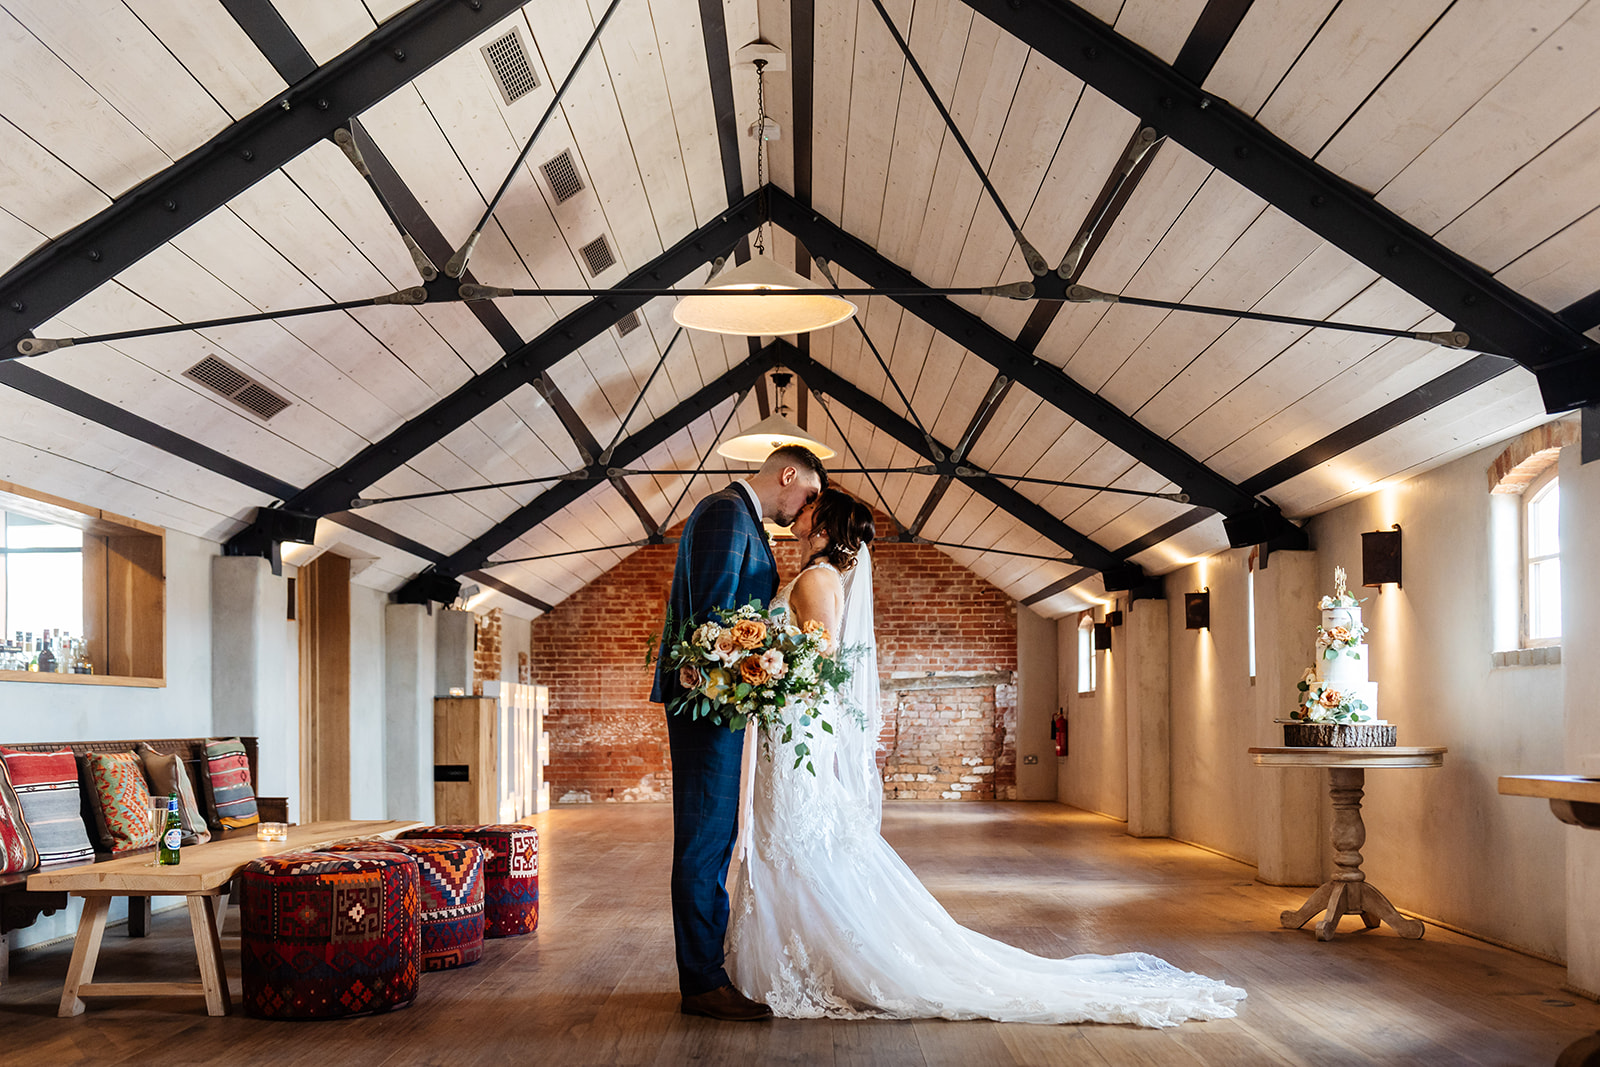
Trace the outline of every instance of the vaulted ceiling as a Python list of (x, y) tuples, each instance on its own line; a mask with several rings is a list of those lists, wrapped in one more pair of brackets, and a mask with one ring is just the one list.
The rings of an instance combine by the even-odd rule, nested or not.
[[(448, 596), (457, 578), (483, 585), (484, 604), (531, 616), (582, 587), (744, 468), (714, 455), (715, 440), (768, 414), (772, 367), (798, 373), (798, 418), (837, 452), (842, 484), (1036, 610), (1054, 616), (1230, 543), (1292, 539), (1296, 521), (1600, 398), (1594, 339), (1600, 318), (1600, 0), (881, 0), (638, 0), (518, 4), (509, 0), (120, 0), (0, 0), (0, 380), (0, 478), (253, 551), (271, 551), (270, 506), (321, 517), (316, 544), (369, 562), (356, 580), (410, 597)], [(857, 321), (801, 337), (749, 339), (675, 330), (671, 298), (628, 291), (699, 286), (718, 256), (747, 257), (753, 243), (815, 278), (820, 255), (843, 288), (871, 288)], [(515, 29), (538, 87), (512, 100), (496, 81), (483, 48)], [(772, 46), (759, 91), (780, 132), (757, 171), (755, 42)], [(566, 151), (582, 190), (563, 197), (543, 166)], [(460, 280), (443, 270), (495, 203)], [(461, 300), (462, 282), (538, 294)], [(1249, 319), (1131, 302), (1140, 299), (1279, 317)], [(975, 292), (1013, 281), (1034, 283), (1033, 300)], [(1046, 263), (1036, 277), (1013, 236), (1008, 215)], [(1464, 349), (1409, 336), (1461, 330)], [(54, 349), (35, 342), (133, 333)], [(1377, 328), (1358, 333), (1285, 318)], [(1069, 284), (1130, 299), (1103, 303)]]

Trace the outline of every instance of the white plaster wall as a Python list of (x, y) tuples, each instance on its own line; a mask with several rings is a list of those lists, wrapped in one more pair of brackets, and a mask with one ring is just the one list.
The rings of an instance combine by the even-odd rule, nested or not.
[(1078, 694), (1078, 628), (1082, 612), (1057, 620), (1058, 682), (1061, 706), (1067, 708), (1069, 749), (1067, 757), (1058, 760), (1057, 800), (1065, 804), (1126, 821), (1128, 812), (1126, 693), (1116, 652), (1099, 653), (1095, 692), (1088, 694)]
[(384, 741), (386, 725), (385, 698), (385, 609), (388, 599), (387, 593), (353, 584), (350, 589), (350, 779), (351, 817), (357, 819), (386, 818)]
[[(1565, 957), (1565, 841), (1567, 833), (1542, 802), (1497, 795), (1498, 775), (1565, 771), (1563, 666), (1494, 668), (1490, 561), (1491, 501), (1485, 471), (1500, 449), (1496, 446), (1318, 517), (1311, 525), (1322, 588), (1331, 591), (1333, 566), (1344, 565), (1360, 587), (1360, 533), (1400, 524), (1403, 531), (1403, 586), (1362, 591), (1373, 679), (1379, 683), (1380, 716), (1396, 724), (1400, 745), (1441, 745), (1450, 748), (1441, 770), (1370, 770), (1366, 777), (1364, 870), (1397, 906), (1545, 954)], [(1585, 539), (1573, 516), (1600, 513), (1600, 477), (1563, 482), (1564, 602), (1582, 604), (1600, 594), (1600, 576), (1586, 570)], [(1568, 662), (1585, 663), (1584, 641), (1596, 635), (1593, 625), (1576, 629), (1564, 650)], [(1317, 624), (1308, 605), (1307, 626)]]
[[(1172, 836), (1254, 864), (1257, 850), (1256, 808), (1263, 770), (1255, 768), (1246, 749), (1256, 744), (1256, 695), (1250, 679), (1248, 656), (1248, 551), (1238, 550), (1215, 555), (1165, 576), (1171, 663), (1170, 675)], [(1210, 590), (1210, 627), (1196, 630), (1186, 629), (1184, 593)], [(1258, 634), (1258, 641), (1271, 641), (1274, 635)]]
[(1025, 801), (1049, 801), (1057, 798), (1057, 775), (1050, 723), (1057, 707), (1057, 669), (1056, 624), (1020, 604), (1017, 613), (1017, 694), (1016, 759), (1017, 799)]
[(502, 666), (499, 680), (509, 683), (519, 682), (518, 673), (519, 653), (531, 661), (531, 624), (530, 620), (503, 613), (501, 631)]
[[(1592, 548), (1593, 531), (1600, 522), (1600, 462), (1582, 466), (1575, 448), (1564, 449), (1560, 464), (1562, 567), (1563, 664), (1565, 679), (1563, 706), (1565, 760), (1529, 771), (1600, 775), (1600, 709), (1594, 696), (1600, 689), (1600, 664), (1593, 652), (1600, 644), (1600, 562)], [(1569, 984), (1593, 995), (1600, 990), (1600, 902), (1596, 901), (1595, 887), (1600, 877), (1600, 832), (1556, 824), (1566, 847), (1565, 887)], [(1554, 824), (1543, 802), (1528, 799), (1521, 804), (1534, 810), (1531, 816)], [(1522, 668), (1526, 671), (1547, 671), (1551, 668)]]

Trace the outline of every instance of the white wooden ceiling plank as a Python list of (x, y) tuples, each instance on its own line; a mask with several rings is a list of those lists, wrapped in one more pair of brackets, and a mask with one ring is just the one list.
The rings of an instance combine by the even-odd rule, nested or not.
[[(1124, 497), (1127, 502), (1122, 512), (1096, 529), (1094, 534), (1096, 541), (1116, 547), (1130, 543), (1190, 510), (1190, 506), (1170, 501)], [(1174, 485), (1163, 480), (1157, 487), (1148, 491), (1178, 491)]]
[[(466, 239), (483, 213), (486, 202), (414, 84), (403, 87), (382, 100), (359, 116), (363, 127), (443, 235), (455, 245)], [(485, 137), (488, 123), (478, 129)]]
[[(47, 0), (7, 0), (5, 8), (51, 51), (172, 160), (192, 152), (230, 124), (231, 117), (137, 15), (124, 3), (93, 4), (92, 16), (77, 5)], [(218, 44), (238, 43), (235, 36)]]
[(1051, 477), (1052, 475), (1035, 475), (1028, 473), (1037, 466), (1074, 423), (1073, 419), (1052, 405), (1039, 402), (1035, 399), (1035, 406), (1012, 440), (982, 461), (994, 472), (1032, 477)]
[(1493, 273), (1600, 205), (1591, 177), (1593, 160), (1600, 157), (1600, 112), (1584, 121), (1514, 173), (1438, 233), (1439, 242)]
[[(1275, 323), (1239, 320), (1232, 322), (1214, 344), (1209, 345), (1138, 411), (1142, 423), (1163, 436), (1170, 436), (1245, 379), (1309, 332), (1307, 328)], [(1252, 310), (1308, 318), (1321, 318), (1332, 314), (1376, 281), (1376, 274), (1332, 245), (1324, 242), (1292, 269)]]
[[(970, 37), (953, 97), (948, 101), (948, 109), (974, 155), (986, 170), (995, 170), (995, 155), (1013, 105), (1030, 50), (1020, 41), (980, 16), (973, 20)], [(956, 279), (963, 249), (972, 233), (977, 206), (988, 197), (970, 164), (952, 138), (946, 138), (940, 149), (927, 202), (927, 213), (921, 229), (927, 238), (918, 242), (909, 266), (912, 274), (931, 286), (950, 285)], [(1010, 234), (1003, 229), (991, 239), (1006, 245), (1010, 241)], [(980, 282), (961, 276), (962, 284), (988, 284)], [(1022, 205), (1007, 204), (1015, 217)]]
[(440, 553), (448, 555), (462, 548), (481, 533), (487, 522), (481, 514), (462, 501), (447, 496), (427, 500), (376, 505), (361, 510), (362, 515), (392, 531)]
[(983, 432), (969, 451), (971, 458), (979, 465), (991, 469), (998, 456), (1010, 446), (1041, 404), (1040, 398), (1024, 388), (1014, 385), (1001, 401)]
[(543, 448), (556, 457), (558, 466), (563, 470), (572, 470), (582, 465), (582, 461), (573, 442), (550, 409), (548, 403), (530, 386), (523, 385), (517, 388), (502, 401), (526, 425), (534, 432)]
[[(1171, 142), (1162, 145), (1129, 201), (1112, 224), (1102, 245), (1089, 262), (1081, 277), (1083, 284), (1111, 293), (1131, 292), (1128, 284), (1212, 172), (1211, 166)], [(1130, 310), (1115, 305), (1065, 303), (1034, 351), (1058, 366), (1068, 366), (1102, 318), (1114, 310)], [(1083, 353), (1091, 366), (1068, 372), (1078, 379), (1080, 371), (1092, 369), (1092, 352)], [(1094, 389), (1102, 379), (1097, 375), (1082, 383)]]
[[(413, 505), (451, 524), (459, 532), (465, 532), (473, 526), (495, 521), (516, 506), (515, 501), (502, 490), (472, 488), (495, 481), (476, 468), (476, 464), (441, 441), (430, 446), (411, 459), (406, 466), (441, 490), (469, 489), (473, 491), (419, 501)], [(455, 437), (457, 449), (472, 454), (473, 438)]]
[(464, 303), (422, 305), (416, 309), (420, 316), (460, 357), (474, 374), (480, 374), (498, 362), (505, 355), (503, 350)]
[[(1239, 383), (1168, 439), (1195, 457), (1209, 458), (1287, 406), (1307, 396), (1343, 370), (1390, 343), (1385, 337), (1313, 329)], [(1431, 314), (1422, 304), (1382, 279), (1342, 306), (1331, 318), (1354, 322), (1402, 322), (1410, 315), (1413, 323), (1425, 320)], [(1258, 465), (1263, 470), (1271, 461)]]
[(1218, 472), (1239, 481), (1248, 478), (1376, 408), (1420, 386), (1471, 358), (1468, 354), (1411, 341), (1397, 340), (1337, 374), (1243, 435), (1206, 461)]
[(1588, 0), (1526, 0), (1515, 4), (1452, 4), (1323, 149), (1317, 160), (1327, 168), (1364, 189), (1379, 191), (1469, 110), (1494, 92), (1494, 88)]
[(245, 117), (288, 86), (221, 4), (173, 4), (166, 0), (123, 0), (127, 5), (177, 58), (194, 78), (235, 120)]
[[(897, 263), (911, 262), (929, 208), (928, 197), (942, 144), (949, 134), (921, 82), (913, 75), (901, 78), (897, 87), (898, 111), (894, 114), (887, 155), (887, 172), (880, 224), (874, 246), (884, 256)], [(897, 23), (941, 101), (948, 102), (953, 94), (974, 16), (972, 8), (958, 0), (924, 0), (909, 11), (909, 33), (901, 22)]]
[(1169, 573), (1226, 548), (1228, 544), (1221, 515), (1212, 515), (1146, 551), (1133, 557), (1132, 561), (1138, 563), (1151, 573), (1157, 575)]
[(1600, 239), (1600, 209), (1591, 212), (1521, 256), (1498, 273), (1496, 278), (1548, 308), (1557, 310), (1600, 289), (1600, 264), (1593, 253)]
[(171, 158), (12, 15), (0, 9), (0, 54), (7, 58), (0, 66), (0, 114), (106, 195), (116, 197), (170, 164)]
[(327, 63), (370, 33), (376, 26), (376, 22), (360, 0), (272, 0), (273, 5), (319, 66)]
[[(791, 194), (795, 191), (794, 176), (794, 151), (793, 70), (775, 71), (768, 68), (765, 73), (763, 90), (766, 114), (778, 124), (780, 135), (777, 140), (767, 142), (765, 155), (768, 181)], [(757, 0), (757, 39), (766, 41), (781, 51), (788, 60), (787, 66), (793, 66), (792, 21), (788, 0)], [(736, 50), (740, 44), (729, 38), (730, 50)], [(793, 262), (792, 256), (778, 261), (787, 265)]]
[(812, 204), (815, 210), (837, 225), (844, 216), (844, 188), (855, 71), (856, 29), (860, 9), (871, 7), (858, 0), (814, 0), (814, 69), (825, 76), (814, 78), (813, 93), (812, 170)]
[[(889, 101), (901, 102), (901, 86), (906, 73), (903, 56), (877, 11), (868, 3), (858, 5), (855, 38), (856, 43), (844, 173), (842, 229), (869, 244), (876, 244), (885, 201), (889, 164), (896, 122), (895, 107), (886, 106)], [(889, 0), (884, 6), (899, 27), (907, 25), (911, 17), (911, 0)]]
[(24, 222), (4, 209), (0, 209), (0, 274), (49, 240), (45, 234)]
[(1228, 101), (1246, 113), (1254, 115), (1272, 94), (1339, 0), (1257, 0), (1250, 7), (1203, 83), (1206, 91)]
[[(0, 116), (0, 206), (17, 219), (42, 235), (52, 237), (60, 235), (108, 206), (111, 198), (9, 121)], [(36, 245), (36, 240), (5, 259), (8, 268)]]
[(620, 421), (621, 414), (626, 411), (626, 405), (619, 406), (611, 397), (603, 382), (598, 379), (581, 349), (561, 360), (545, 374), (546, 379), (556, 384), (583, 424), (598, 441), (609, 441)]
[(523, 462), (524, 449), (517, 446), (537, 442), (524, 426), (516, 439), (506, 440), (504, 444), (489, 435), (474, 419), (453, 430), (441, 438), (437, 444), (460, 459), (473, 472), (468, 481), (481, 480), (492, 483), (519, 480), (546, 473)]
[(281, 170), (380, 274), (389, 288), (395, 290), (419, 284), (420, 279), (410, 256), (379, 201), (346, 157), (331, 141), (323, 140), (287, 163)]
[[(1589, 116), (1600, 87), (1600, 4), (1590, 2), (1548, 38), (1378, 193), (1379, 202), (1425, 231), (1434, 234)], [(1582, 187), (1566, 195), (1589, 193), (1593, 207), (1592, 183), (1572, 173), (1560, 183)]]
[(1273, 497), (1289, 514), (1299, 516), (1319, 513), (1436, 467), (1549, 420), (1539, 396), (1536, 379), (1520, 367), (1428, 411), (1421, 416), (1273, 489)]
[(1206, 0), (1125, 0), (1113, 24), (1117, 33), (1139, 45), (1169, 64), (1177, 58), (1196, 21), (1206, 5)]
[(1386, 0), (1343, 0), (1319, 27), (1318, 32), (1255, 116), (1271, 131), (1304, 154), (1315, 158), (1331, 137), (1382, 82), (1448, 6), (1452, 0), (1417, 0), (1397, 7)]
[[(697, 0), (649, 0), (678, 142), (678, 150), (687, 179), (697, 225), (707, 224), (727, 206), (703, 32)], [(788, 130), (791, 143), (796, 131)]]

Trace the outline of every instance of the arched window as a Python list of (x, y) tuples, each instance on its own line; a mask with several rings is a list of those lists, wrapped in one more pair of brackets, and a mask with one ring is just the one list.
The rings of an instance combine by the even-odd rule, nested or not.
[(1078, 631), (1077, 652), (1078, 694), (1091, 694), (1095, 691), (1096, 670), (1092, 613), (1084, 612), (1081, 616)]

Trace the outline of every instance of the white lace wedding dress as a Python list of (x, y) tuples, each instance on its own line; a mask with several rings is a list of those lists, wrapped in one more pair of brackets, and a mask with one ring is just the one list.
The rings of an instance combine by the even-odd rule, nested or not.
[[(871, 564), (866, 549), (845, 579), (845, 608), (839, 635), (840, 646), (865, 645), (868, 653), (856, 664), (848, 699), (861, 702), (867, 719), (836, 708), (829, 718), (837, 733), (815, 732), (815, 777), (774, 744), (770, 760), (754, 735), (747, 739), (742, 817), (727, 947), (727, 970), (738, 988), (782, 1017), (987, 1019), (1039, 1023), (1125, 1023), (1154, 1027), (1232, 1016), (1244, 992), (1138, 952), (1053, 959), (1033, 955), (965, 928), (954, 921), (880, 835), (881, 781), (875, 762), (878, 727), (876, 662), (871, 625)], [(786, 606), (792, 580), (773, 601)]]

